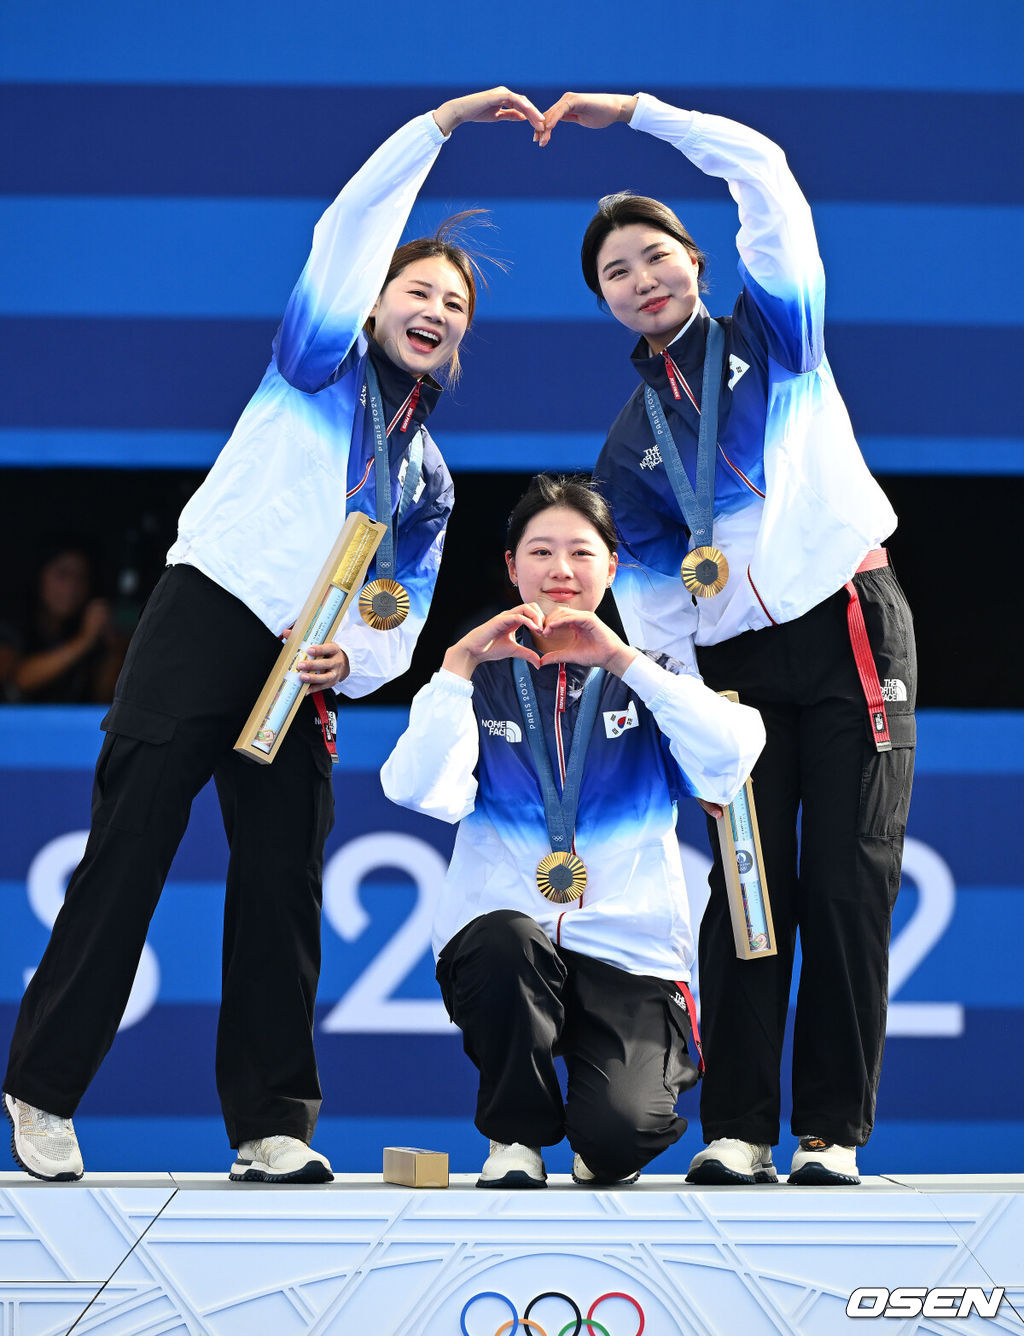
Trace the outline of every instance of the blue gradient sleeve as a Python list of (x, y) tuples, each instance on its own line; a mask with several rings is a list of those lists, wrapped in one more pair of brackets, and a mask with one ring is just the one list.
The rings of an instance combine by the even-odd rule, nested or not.
[(382, 145), (346, 185), (315, 227), (311, 252), (288, 303), (274, 344), (279, 371), (292, 386), (311, 394), (328, 382), (354, 343), (383, 285), (390, 260), (399, 242), (413, 204), (445, 138), (429, 112), (403, 126)]

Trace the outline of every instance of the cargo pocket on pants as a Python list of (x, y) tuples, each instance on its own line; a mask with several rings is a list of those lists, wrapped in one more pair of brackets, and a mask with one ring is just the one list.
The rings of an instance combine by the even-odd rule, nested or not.
[(92, 819), (94, 824), (137, 834), (143, 833), (149, 825), (159, 796), (177, 722), (173, 716), (126, 701), (115, 701), (100, 724), (106, 735), (97, 765), (93, 798)]
[(902, 838), (905, 830), (913, 776), (916, 741), (916, 722), (913, 714), (897, 714), (890, 712), (888, 716), (891, 750), (878, 753), (870, 743), (866, 744), (868, 751), (862, 770), (857, 834), (862, 837), (881, 839)]

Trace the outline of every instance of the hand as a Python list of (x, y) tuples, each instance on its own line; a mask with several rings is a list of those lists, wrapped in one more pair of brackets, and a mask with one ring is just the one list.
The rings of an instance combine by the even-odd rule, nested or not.
[(639, 652), (629, 646), (593, 612), (558, 607), (549, 612), (544, 621), (543, 632), (545, 651), (540, 661), (542, 667), (550, 664), (570, 662), (587, 666), (599, 666), (620, 677)]
[(535, 142), (544, 129), (544, 117), (529, 99), (502, 86), (447, 101), (433, 112), (435, 121), (446, 137), (458, 126), (468, 121), (491, 123), (502, 121), (529, 121), (535, 132)]
[(351, 670), (347, 654), (334, 641), (325, 644), (307, 646), (304, 660), (296, 664), (295, 668), (301, 679), (307, 684), (310, 694), (333, 687), (346, 678)]
[(445, 669), (469, 680), (478, 663), (507, 658), (521, 658), (535, 667), (541, 666), (541, 659), (532, 647), (521, 645), (514, 637), (521, 625), (540, 635), (544, 624), (542, 611), (536, 604), (528, 603), (499, 614), (468, 633), (447, 651), (443, 663)]
[(629, 121), (636, 107), (637, 95), (581, 93), (567, 92), (544, 114), (544, 131), (534, 139), (542, 147), (546, 146), (556, 125), (562, 120), (573, 121), (587, 128), (599, 129), (607, 127), (616, 122)]
[(111, 626), (111, 614), (109, 605), (105, 599), (98, 598), (89, 601), (86, 605), (83, 612), (80, 631), (81, 636), (90, 647), (110, 634)]
[(702, 808), (712, 819), (717, 820), (723, 816), (724, 810), (722, 805), (697, 798), (697, 801)]

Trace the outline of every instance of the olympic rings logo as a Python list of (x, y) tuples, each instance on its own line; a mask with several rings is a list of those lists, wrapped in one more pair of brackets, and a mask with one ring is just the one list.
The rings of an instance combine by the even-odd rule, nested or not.
[(619, 1299), (632, 1304), (638, 1316), (639, 1324), (632, 1336), (642, 1336), (645, 1326), (645, 1315), (639, 1302), (633, 1296), (620, 1292), (609, 1292), (595, 1299), (584, 1317), (577, 1303), (569, 1296), (560, 1292), (549, 1291), (535, 1296), (527, 1305), (521, 1318), (513, 1302), (505, 1295), (491, 1291), (485, 1291), (472, 1296), (463, 1307), (460, 1317), (461, 1336), (470, 1336), (466, 1321), (468, 1311), (478, 1300), (493, 1299), (507, 1305), (512, 1317), (499, 1326), (492, 1336), (516, 1336), (522, 1327), (525, 1336), (531, 1331), (536, 1336), (549, 1336), (547, 1330), (529, 1316), (543, 1300), (562, 1300), (575, 1316), (551, 1336), (612, 1336), (608, 1329), (593, 1317), (597, 1310), (606, 1300)]

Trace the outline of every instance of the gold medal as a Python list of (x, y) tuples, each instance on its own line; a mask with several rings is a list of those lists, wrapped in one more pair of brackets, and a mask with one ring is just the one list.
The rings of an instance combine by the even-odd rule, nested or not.
[(575, 854), (566, 852), (553, 852), (541, 860), (537, 867), (536, 876), (538, 888), (544, 897), (555, 903), (567, 903), (577, 900), (582, 894), (587, 884), (587, 872), (584, 864)]
[(698, 546), (687, 554), (681, 565), (681, 576), (684, 584), (691, 593), (699, 597), (713, 597), (722, 591), (728, 580), (729, 571), (727, 559), (720, 550), (712, 546)]
[(359, 612), (365, 622), (375, 630), (390, 630), (400, 625), (408, 615), (410, 604), (409, 595), (401, 584), (388, 578), (371, 582), (364, 586), (359, 596)]

